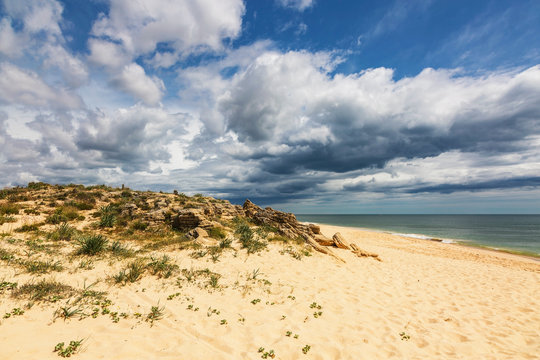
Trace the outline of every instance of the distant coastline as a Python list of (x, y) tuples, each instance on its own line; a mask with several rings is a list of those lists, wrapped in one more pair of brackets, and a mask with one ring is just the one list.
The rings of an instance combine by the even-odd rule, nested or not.
[(297, 214), (298, 221), (311, 222), (330, 225), (350, 227), (393, 234), (401, 236), (426, 240), (453, 243), (522, 255), (540, 258), (540, 215), (435, 215), (431, 214), (421, 215), (361, 215), (339, 214)]

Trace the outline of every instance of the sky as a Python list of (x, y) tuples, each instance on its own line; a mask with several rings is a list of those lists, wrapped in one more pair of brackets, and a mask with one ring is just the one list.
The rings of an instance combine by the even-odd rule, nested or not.
[(203, 193), (241, 204), (247, 197), (260, 205), (297, 213), (540, 213), (540, 2), (536, 0), (495, 1), (483, 0), (374, 0), (2, 0), (0, 10), (0, 187), (22, 185), (30, 182), (104, 184), (138, 189)]

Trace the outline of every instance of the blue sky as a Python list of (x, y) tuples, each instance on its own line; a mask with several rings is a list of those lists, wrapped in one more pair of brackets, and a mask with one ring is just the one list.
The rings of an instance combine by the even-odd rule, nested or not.
[(450, 1), (198, 0), (97, 0), (93, 1), (3, 0), (0, 10), (0, 185), (9, 186), (37, 182), (127, 185), (131, 188), (206, 193), (238, 203), (247, 197), (263, 205), (300, 213), (539, 213), (540, 207), (540, 3), (536, 1)]

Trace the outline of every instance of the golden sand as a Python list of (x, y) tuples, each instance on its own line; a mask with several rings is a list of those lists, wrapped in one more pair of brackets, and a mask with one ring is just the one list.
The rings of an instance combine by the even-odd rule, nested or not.
[[(82, 348), (71, 357), (79, 359), (258, 359), (275, 354), (275, 359), (537, 359), (540, 352), (540, 263), (536, 260), (509, 254), (349, 228), (322, 226), (323, 235), (331, 236), (338, 231), (363, 249), (380, 255), (382, 263), (370, 258), (359, 258), (347, 250), (333, 250), (347, 262), (341, 264), (331, 257), (315, 252), (298, 260), (283, 251), (283, 245), (273, 243), (266, 251), (248, 256), (244, 250), (227, 250), (215, 264), (208, 256), (201, 259), (191, 259), (186, 251), (157, 251), (154, 256), (169, 255), (181, 269), (208, 269), (221, 275), (218, 287), (212, 288), (204, 276), (190, 282), (179, 274), (166, 279), (147, 274), (137, 282), (122, 287), (106, 280), (131, 260), (100, 259), (93, 262), (93, 269), (79, 269), (80, 259), (65, 264), (66, 271), (35, 277), (0, 263), (0, 281), (25, 282), (53, 278), (79, 289), (98, 280), (94, 290), (104, 290), (112, 302), (108, 311), (127, 314), (116, 323), (110, 314), (100, 314), (95, 317), (55, 319), (55, 310), (71, 306), (65, 299), (51, 304), (36, 303), (22, 315), (14, 315), (0, 321), (0, 359), (59, 359), (54, 350), (56, 343), (83, 339)], [(28, 301), (4, 294), (0, 298), (0, 315), (25, 306)], [(164, 307), (162, 320), (145, 321), (152, 306)], [(82, 309), (88, 316), (92, 311), (92, 305)]]

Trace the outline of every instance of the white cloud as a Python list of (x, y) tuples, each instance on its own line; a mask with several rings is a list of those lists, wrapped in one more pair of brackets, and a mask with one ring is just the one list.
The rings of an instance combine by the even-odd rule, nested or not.
[(18, 57), (22, 55), (24, 48), (26, 40), (22, 35), (15, 32), (11, 25), (11, 21), (7, 18), (5, 18), (0, 21), (0, 53), (1, 53), (10, 57)]
[(107, 67), (115, 70), (122, 67), (130, 62), (130, 56), (124, 52), (124, 49), (119, 45), (108, 41), (97, 39), (90, 39), (88, 43), (90, 54), (88, 59), (93, 63), (98, 65)]
[(155, 76), (151, 78), (146, 75), (143, 68), (133, 63), (136, 58), (143, 56), (144, 64), (159, 68), (166, 68), (172, 66), (180, 59), (190, 54), (205, 51), (224, 51), (223, 41), (229, 38), (235, 38), (240, 34), (243, 15), (245, 8), (242, 0), (206, 0), (193, 2), (189, 0), (142, 0), (135, 2), (128, 0), (111, 0), (108, 15), (102, 14), (94, 24), (92, 30), (93, 38), (89, 40), (89, 60), (95, 64), (105, 67), (110, 74), (114, 85), (148, 104), (156, 104), (160, 100), (164, 89), (163, 82)]
[(59, 109), (77, 109), (83, 106), (81, 98), (76, 95), (61, 89), (51, 87), (47, 84), (34, 72), (21, 69), (14, 65), (6, 62), (0, 63), (0, 101), (10, 104), (16, 104), (33, 107), (41, 107)]
[(151, 77), (147, 76), (144, 69), (140, 65), (133, 63), (125, 66), (119, 75), (113, 78), (113, 82), (117, 87), (134, 96), (135, 98), (140, 99), (147, 105), (157, 105), (161, 99), (162, 96), (165, 89), (163, 82), (157, 77)]
[(279, 4), (285, 7), (291, 7), (296, 9), (300, 11), (303, 11), (308, 8), (313, 6), (315, 1), (313, 0), (277, 0)]
[(85, 84), (88, 78), (88, 71), (85, 63), (84, 63), (78, 58), (69, 53), (64, 47), (56, 45), (43, 45), (42, 52), (46, 55), (44, 63), (45, 67), (55, 67), (61, 70), (65, 82), (70, 86), (75, 88)]
[(45, 32), (50, 36), (61, 36), (61, 31), (59, 23), (63, 9), (60, 3), (54, 0), (4, 0), (4, 6), (6, 11), (12, 18), (21, 19), (24, 25), (24, 29), (30, 33)]
[(160, 43), (166, 44), (171, 47), (177, 52), (181, 53), (193, 51), (202, 46), (214, 50), (222, 50), (222, 41), (226, 38), (235, 38), (241, 31), (242, 16), (244, 12), (244, 3), (240, 0), (207, 0), (194, 2), (186, 0), (175, 1), (167, 0), (143, 0), (135, 2), (128, 0), (112, 0), (109, 16), (102, 15), (93, 26), (92, 34), (97, 37), (109, 38), (119, 42), (128, 54), (137, 55), (152, 53)]
[[(22, 1), (6, 0), (4, 4), (7, 16), (0, 21), (0, 52), (12, 58), (19, 58), (26, 54), (31, 60), (44, 65), (45, 69), (57, 69), (68, 86), (75, 89), (87, 82), (88, 72), (85, 64), (68, 50), (60, 26), (63, 8), (61, 4), (54, 0), (28, 0)], [(20, 22), (23, 26), (16, 31), (12, 25), (12, 20)]]

